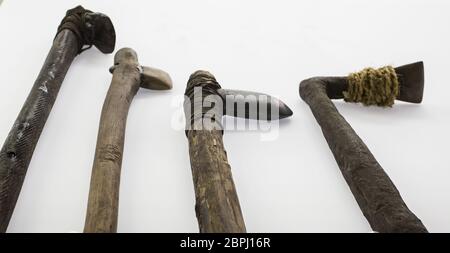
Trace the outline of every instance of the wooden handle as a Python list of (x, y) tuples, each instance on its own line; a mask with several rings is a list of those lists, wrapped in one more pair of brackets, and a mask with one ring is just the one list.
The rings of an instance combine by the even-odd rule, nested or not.
[(65, 76), (73, 60), (76, 56), (78, 52), (78, 43), (77, 38), (72, 31), (65, 29), (57, 35), (50, 51), (38, 77), (35, 82), (0, 152), (0, 232), (5, 232), (9, 223), (26, 175), (28, 167), (42, 131), (53, 106)]
[(343, 175), (363, 213), (374, 231), (381, 232), (411, 232), (415, 233), (424, 232), (428, 232), (418, 217), (408, 208), (394, 184), (378, 162), (368, 148), (336, 108), (329, 97), (331, 91), (328, 87), (336, 85), (341, 86), (346, 83), (344, 78), (334, 78), (320, 77), (306, 80), (300, 84), (300, 95), (305, 102), (310, 106), (311, 110), (322, 129), (323, 134), (332, 152)]
[(196, 202), (195, 208), (201, 233), (242, 233), (246, 232), (245, 226), (237, 194), (233, 180), (231, 170), (223, 144), (222, 135), (222, 131), (213, 131), (202, 130), (198, 131), (188, 131), (189, 149), (193, 179), (195, 188)]
[[(205, 233), (241, 233), (246, 232), (245, 226), (235, 186), (232, 177), (231, 170), (224, 147), (222, 137), (223, 133), (221, 123), (223, 107), (216, 104), (221, 104), (222, 97), (218, 95), (217, 90), (221, 88), (215, 79), (213, 75), (205, 71), (198, 71), (190, 76), (185, 94), (186, 95), (184, 105), (186, 120), (186, 134), (189, 141), (189, 149), (196, 199), (196, 211), (200, 232)], [(211, 104), (204, 106), (203, 102), (210, 95), (216, 95), (209, 99)], [(212, 114), (209, 113), (215, 110)]]
[[(128, 111), (133, 98), (139, 89), (140, 79), (140, 72), (132, 60), (127, 63), (117, 65), (114, 71), (113, 78), (103, 106), (99, 129), (94, 162), (92, 172), (88, 204), (86, 220), (84, 232), (116, 232), (117, 228), (119, 193), (120, 177), (126, 122)], [(125, 54), (128, 61), (132, 56)]]

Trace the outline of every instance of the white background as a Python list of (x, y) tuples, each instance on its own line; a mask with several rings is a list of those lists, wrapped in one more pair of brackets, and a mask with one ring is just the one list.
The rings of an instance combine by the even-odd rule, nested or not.
[[(43, 64), (58, 25), (66, 10), (82, 3), (86, 8), (108, 14), (115, 25), (117, 36), (116, 49), (127, 46), (137, 50), (141, 64), (154, 66), (169, 71), (174, 82), (174, 89), (169, 92), (139, 91), (130, 109), (127, 126), (120, 192), (119, 232), (198, 232), (194, 208), (194, 192), (190, 168), (187, 140), (183, 131), (172, 129), (171, 123), (179, 109), (172, 104), (174, 98), (183, 94), (189, 74), (198, 69), (210, 70), (225, 88), (254, 90), (278, 96), (290, 106), (294, 113), (292, 118), (281, 123), (279, 139), (271, 142), (261, 142), (259, 132), (225, 132), (224, 139), (248, 232), (367, 232), (371, 230), (346, 184), (310, 110), (298, 95), (298, 83), (306, 78), (318, 75), (344, 75), (368, 66), (379, 67), (389, 64), (396, 66), (423, 60), (426, 68), (425, 96), (422, 105), (399, 103), (390, 110), (336, 102), (337, 107), (365, 142), (399, 189), (405, 201), (431, 232), (450, 232), (450, 153), (448, 145), (450, 138), (449, 66), (450, 52), (449, 45), (450, 3), (446, 1), (379, 0), (281, 1), (242, 0), (214, 1), (129, 1), (49, 1), (4, 0), (0, 8), (0, 143), (4, 141)], [(92, 48), (76, 58), (67, 75), (33, 156), (8, 232), (79, 232), (83, 230), (91, 170), (101, 109), (111, 78), (108, 69), (113, 64), (113, 55), (104, 55)]]

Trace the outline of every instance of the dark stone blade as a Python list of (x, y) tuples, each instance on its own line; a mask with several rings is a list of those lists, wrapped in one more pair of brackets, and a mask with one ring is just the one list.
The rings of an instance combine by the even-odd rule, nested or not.
[(292, 111), (284, 102), (277, 98), (267, 94), (249, 91), (223, 89), (219, 89), (218, 92), (222, 97), (224, 102), (224, 115), (248, 119), (265, 120), (277, 120), (289, 117), (293, 115)]

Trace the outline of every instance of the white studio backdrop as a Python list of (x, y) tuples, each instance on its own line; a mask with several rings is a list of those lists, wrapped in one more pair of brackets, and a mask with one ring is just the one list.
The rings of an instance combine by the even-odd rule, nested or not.
[[(0, 7), (0, 143), (4, 141), (42, 66), (59, 23), (66, 10), (80, 4), (89, 9), (107, 14), (113, 21), (117, 35), (116, 50), (122, 47), (131, 47), (137, 51), (141, 64), (157, 67), (171, 73), (175, 88), (169, 92), (155, 92), (140, 90), (132, 104), (128, 118), (121, 178), (118, 232), (198, 232), (194, 208), (194, 193), (189, 160), (187, 140), (183, 131), (172, 127), (181, 109), (175, 101), (183, 94), (189, 74), (199, 69), (208, 70), (214, 74), (223, 87), (271, 93), (286, 102), (294, 112), (293, 118), (281, 122), (278, 139), (263, 142), (259, 132), (225, 132), (224, 139), (248, 232), (371, 232), (370, 228), (345, 182), (320, 130), (309, 108), (298, 96), (298, 85), (301, 80), (318, 75), (345, 75), (369, 66), (378, 67), (390, 64), (396, 66), (424, 60), (426, 75), (424, 101), (419, 105), (398, 103), (391, 109), (368, 107), (336, 101), (336, 106), (368, 146), (394, 182), (411, 210), (419, 217), (431, 232), (450, 232), (450, 156), (448, 145), (450, 138), (450, 109), (448, 77), (450, 2), (443, 0), (379, 0), (263, 1), (259, 0), (129, 1), (49, 1), (4, 0)], [(8, 232), (82, 232), (84, 223), (92, 164), (101, 109), (111, 78), (108, 68), (113, 64), (113, 55), (104, 55), (94, 48), (76, 57), (66, 77), (33, 156)]]

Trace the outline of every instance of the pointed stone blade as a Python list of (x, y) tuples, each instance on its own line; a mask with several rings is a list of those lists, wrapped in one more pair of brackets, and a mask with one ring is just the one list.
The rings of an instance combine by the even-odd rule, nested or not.
[(289, 117), (293, 115), (292, 110), (283, 102), (277, 98), (274, 97), (267, 94), (249, 91), (237, 90), (219, 89), (218, 92), (222, 97), (224, 102), (224, 115), (248, 119), (265, 120), (269, 121), (272, 120), (277, 120)]

